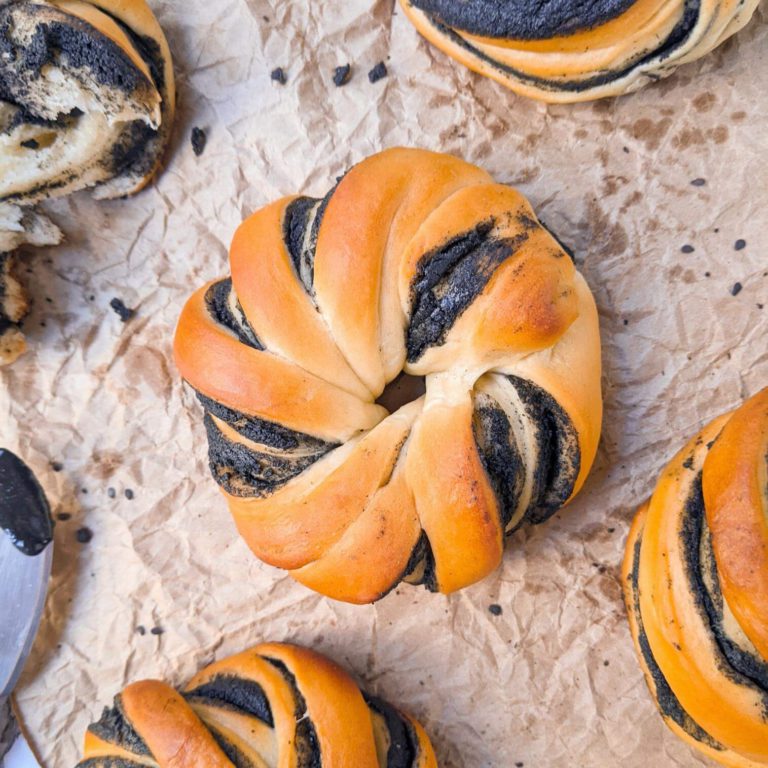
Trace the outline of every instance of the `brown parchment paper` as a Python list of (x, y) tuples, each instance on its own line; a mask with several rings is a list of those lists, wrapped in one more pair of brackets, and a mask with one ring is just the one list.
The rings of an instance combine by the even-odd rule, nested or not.
[[(72, 516), (56, 525), (54, 573), (42, 627), (16, 697), (24, 726), (47, 768), (74, 766), (86, 726), (126, 682), (153, 675), (182, 684), (199, 666), (265, 639), (286, 639), (311, 645), (336, 658), (375, 691), (419, 716), (431, 734), (443, 768), (696, 766), (706, 764), (665, 729), (646, 691), (626, 627), (618, 576), (628, 522), (664, 464), (703, 423), (768, 383), (768, 243), (766, 213), (768, 202), (768, 27), (765, 3), (745, 31), (701, 61), (632, 96), (588, 105), (547, 107), (515, 96), (454, 63), (422, 41), (391, 1), (308, 2), (294, 0), (153, 0), (176, 57), (181, 112), (168, 166), (152, 187), (131, 200), (95, 204), (86, 193), (48, 207), (67, 237), (66, 245), (27, 256), (36, 306), (27, 326), (32, 351), (0, 375), (0, 443), (20, 453), (38, 472), (57, 512)], [(180, 383), (171, 358), (172, 332), (183, 301), (201, 282), (227, 272), (227, 246), (241, 218), (278, 196), (301, 191), (321, 196), (350, 164), (383, 147), (406, 144), (457, 153), (521, 188), (550, 227), (573, 249), (599, 304), (604, 344), (605, 433), (593, 473), (578, 499), (548, 524), (516, 534), (499, 571), (482, 583), (449, 598), (404, 586), (373, 607), (352, 607), (317, 596), (249, 555), (208, 472), (200, 408)], [(205, 128), (209, 145), (198, 159), (188, 143), (192, 126)], [(341, 89), (331, 83), (333, 67), (350, 62), (353, 79)], [(126, 325), (108, 306), (116, 296), (138, 312)], [(365, 75), (381, 59), (390, 76), (372, 86)], [(86, 525), (94, 534), (89, 544), (78, 544), (75, 532)], [(269, 79), (277, 65), (288, 73), (284, 87)]]

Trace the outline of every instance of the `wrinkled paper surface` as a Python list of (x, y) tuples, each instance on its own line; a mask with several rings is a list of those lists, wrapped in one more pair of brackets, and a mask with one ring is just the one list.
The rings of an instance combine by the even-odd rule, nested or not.
[[(85, 193), (47, 207), (66, 234), (66, 244), (26, 255), (35, 308), (26, 325), (32, 351), (0, 374), (0, 443), (22, 455), (36, 469), (57, 513), (72, 515), (56, 525), (53, 577), (43, 623), (15, 700), (24, 725), (46, 768), (65, 768), (77, 762), (85, 727), (127, 682), (155, 675), (181, 685), (202, 665), (266, 639), (296, 641), (326, 652), (357, 675), (369, 689), (411, 711), (427, 726), (443, 768), (700, 766), (707, 764), (666, 730), (649, 697), (631, 644), (620, 595), (619, 570), (629, 520), (665, 463), (702, 424), (768, 383), (768, 272), (767, 235), (768, 20), (765, 3), (746, 30), (701, 61), (636, 94), (595, 104), (548, 107), (520, 98), (464, 69), (425, 43), (390, 0), (312, 3), (289, 0), (153, 0), (175, 56), (181, 110), (167, 168), (152, 187), (131, 200), (96, 203)], [(344, 170), (373, 151), (396, 145), (414, 145), (458, 154), (522, 189), (543, 219), (573, 250), (598, 302), (603, 336), (605, 416), (601, 448), (591, 476), (577, 501), (547, 524), (516, 533), (497, 574), (449, 598), (404, 585), (375, 606), (354, 607), (320, 597), (249, 555), (208, 472), (201, 408), (180, 381), (171, 357), (172, 334), (183, 301), (203, 282), (227, 272), (227, 247), (242, 217), (281, 195), (303, 191), (321, 197)], [(201, 158), (194, 155), (188, 138), (194, 125), (206, 129), (209, 144)], [(114, 296), (138, 311), (125, 325), (108, 305)], [(341, 89), (332, 84), (333, 68), (350, 62), (353, 78)], [(389, 77), (371, 85), (366, 72), (384, 59)], [(85, 526), (94, 532), (90, 544), (77, 543), (76, 532)], [(269, 78), (277, 65), (288, 73), (284, 87)]]

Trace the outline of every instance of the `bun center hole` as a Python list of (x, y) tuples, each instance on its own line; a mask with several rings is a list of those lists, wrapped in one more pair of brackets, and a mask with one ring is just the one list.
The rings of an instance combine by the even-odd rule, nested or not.
[(401, 407), (421, 397), (426, 391), (425, 377), (412, 376), (403, 372), (386, 386), (376, 403), (382, 406), (392, 413)]

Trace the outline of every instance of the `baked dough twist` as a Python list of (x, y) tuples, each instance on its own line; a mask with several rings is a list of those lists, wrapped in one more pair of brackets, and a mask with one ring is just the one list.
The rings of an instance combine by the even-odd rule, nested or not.
[(194, 677), (180, 694), (161, 681), (145, 681), (132, 684), (116, 697), (112, 708), (106, 708), (100, 720), (90, 726), (85, 738), (84, 757), (77, 768), (319, 768), (438, 768), (430, 740), (418, 722), (381, 700), (362, 691), (345, 671), (318, 653), (289, 644), (264, 644), (206, 667)]
[(641, 507), (630, 530), (623, 575), (630, 626), (647, 683), (665, 721), (675, 733), (702, 752), (729, 767), (750, 768), (768, 765), (768, 389), (764, 389), (732, 413), (716, 418), (675, 456), (662, 474), (650, 501)]
[(113, 198), (131, 194), (143, 188), (158, 167), (170, 135), (174, 108), (174, 79), (170, 52), (162, 29), (144, 0), (0, 0), (0, 201), (28, 204), (96, 185), (94, 195), (99, 198)]
[[(267, 563), (289, 570), (301, 583), (336, 599), (362, 603), (378, 599), (403, 580), (448, 593), (480, 580), (500, 564), (505, 536), (523, 523), (545, 521), (580, 489), (593, 461), (601, 424), (599, 328), (593, 297), (568, 255), (537, 219), (525, 197), (478, 168), (448, 155), (401, 148), (375, 154), (350, 170), (322, 200), (289, 196), (255, 213), (238, 228), (230, 253), (232, 277), (205, 285), (185, 306), (175, 335), (175, 356), (183, 378), (196, 390), (205, 409), (212, 471), (227, 497), (238, 528), (255, 554)], [(401, 372), (426, 378), (426, 395), (390, 414), (374, 401)]]
[(46, 198), (62, 196), (92, 186), (95, 198), (115, 198), (139, 191), (158, 169), (171, 132), (175, 103), (174, 77), (170, 52), (162, 29), (144, 0), (0, 0), (0, 366), (13, 362), (27, 347), (19, 326), (27, 310), (27, 297), (10, 272), (13, 250), (25, 243), (38, 246), (58, 244), (62, 233), (30, 206)]
[(431, 43), (475, 71), (492, 78), (521, 95), (550, 102), (577, 102), (619, 95), (669, 75), (680, 65), (700, 58), (743, 27), (750, 19), (760, 0), (602, 0), (587, 3), (570, 0), (421, 0), (399, 0), (407, 16)]

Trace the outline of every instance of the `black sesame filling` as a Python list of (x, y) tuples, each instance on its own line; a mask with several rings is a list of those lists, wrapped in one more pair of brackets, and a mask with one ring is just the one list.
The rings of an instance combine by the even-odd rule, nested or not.
[(252, 761), (231, 741), (227, 737), (221, 730), (211, 725), (206, 725), (214, 740), (235, 768), (257, 768), (256, 764)]
[[(764, 715), (768, 720), (768, 665), (739, 647), (726, 633), (723, 624), (723, 605), (716, 565), (711, 550), (711, 536), (706, 526), (701, 474), (699, 473), (692, 487), (684, 509), (680, 532), (684, 546), (686, 574), (700, 614), (707, 624), (714, 638), (718, 656), (718, 667), (721, 672), (736, 683), (756, 690), (763, 698)], [(713, 588), (712, 593), (707, 589), (702, 572), (703, 567), (707, 569)], [(711, 555), (702, 563), (702, 550)]]
[(113, 708), (105, 708), (100, 719), (89, 726), (88, 730), (99, 738), (136, 755), (152, 757), (152, 755), (146, 743), (135, 730), (126, 717), (123, 709), (122, 698), (119, 694), (114, 700)]
[(218, 427), (210, 414), (206, 413), (204, 419), (209, 445), (209, 466), (215, 480), (229, 494), (239, 497), (262, 497), (269, 496), (322, 457), (325, 452), (303, 455), (296, 455), (289, 453), (276, 453), (254, 450), (241, 443), (232, 441), (226, 437)]
[(255, 717), (269, 726), (274, 728), (274, 721), (269, 701), (262, 688), (257, 682), (230, 674), (219, 674), (207, 682), (185, 693), (184, 697), (188, 700), (206, 704)]
[(295, 746), (297, 754), (297, 768), (322, 768), (321, 748), (314, 725), (308, 714), (306, 702), (299, 688), (295, 677), (282, 661), (268, 657), (262, 657), (268, 662), (278, 669), (290, 687), (296, 703), (295, 712), (296, 725), (295, 740)]
[(338, 446), (340, 444), (326, 441), (283, 426), (277, 423), (251, 416), (230, 408), (197, 392), (198, 400), (208, 412), (225, 422), (240, 434), (251, 441), (284, 451), (299, 450), (320, 452), (324, 453)]
[(479, 455), (499, 503), (502, 527), (506, 529), (518, 508), (525, 481), (525, 468), (507, 415), (495, 400), (484, 393), (476, 398), (473, 420), (473, 432)]
[(512, 238), (497, 238), (492, 235), (494, 220), (488, 220), (477, 225), (473, 230), (453, 238), (448, 242), (421, 257), (411, 288), (411, 303), (413, 308), (406, 336), (407, 357), (410, 363), (417, 361), (429, 347), (442, 345), (448, 333), (458, 319), (484, 289), (499, 266), (516, 253), (529, 237), (527, 229)]
[(369, 708), (381, 716), (384, 720), (390, 736), (390, 742), (387, 754), (386, 768), (413, 768), (418, 752), (418, 741), (411, 725), (388, 703), (363, 691), (363, 696)]
[(413, 5), (447, 25), (471, 34), (487, 37), (526, 40), (539, 40), (557, 36), (564, 36), (595, 28), (619, 16), (632, 6), (636, 0), (549, 0), (545, 2), (538, 0), (467, 0), (463, 3), (452, 0), (411, 0)]
[(725, 748), (716, 741), (693, 720), (689, 714), (685, 711), (656, 661), (651, 648), (644, 628), (640, 605), (639, 570), (642, 539), (641, 534), (634, 545), (631, 578), (632, 611), (637, 622), (638, 644), (646, 666), (653, 680), (655, 689), (655, 696), (662, 715), (669, 718), (693, 738), (715, 750), (721, 751)]
[(205, 303), (210, 316), (217, 322), (233, 332), (242, 343), (258, 350), (264, 350), (263, 346), (247, 319), (238, 300), (236, 304), (238, 311), (236, 316), (232, 309), (230, 302), (232, 297), (233, 288), (231, 277), (212, 284), (205, 294)]
[(658, 57), (663, 60), (671, 56), (677, 48), (684, 44), (695, 27), (699, 17), (701, 0), (686, 0), (683, 16), (662, 45), (633, 62), (620, 71), (606, 71), (589, 78), (577, 80), (552, 80), (531, 75), (498, 61), (472, 44), (447, 25), (434, 16), (430, 16), (430, 20), (437, 29), (455, 44), (463, 48), (473, 55), (501, 72), (521, 81), (545, 88), (569, 92), (579, 92), (611, 83), (626, 77), (635, 69)]

